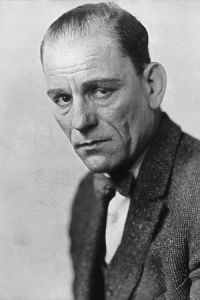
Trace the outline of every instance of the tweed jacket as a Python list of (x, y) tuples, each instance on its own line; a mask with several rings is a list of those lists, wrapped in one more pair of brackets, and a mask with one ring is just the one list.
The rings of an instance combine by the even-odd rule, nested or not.
[[(88, 174), (80, 184), (73, 204), (70, 230), (71, 244), (71, 252), (74, 268), (74, 292), (76, 300), (95, 300), (99, 299), (118, 300), (184, 300), (189, 299), (200, 300), (200, 142), (181, 131), (179, 127), (169, 119), (164, 113), (163, 119), (160, 127), (146, 155), (141, 167), (134, 190), (131, 195), (131, 201), (121, 243), (102, 278), (96, 270), (98, 263), (98, 242), (101, 230), (102, 208), (102, 203), (107, 191), (107, 183), (105, 177), (101, 174)], [(103, 279), (105, 287), (99, 284)]]

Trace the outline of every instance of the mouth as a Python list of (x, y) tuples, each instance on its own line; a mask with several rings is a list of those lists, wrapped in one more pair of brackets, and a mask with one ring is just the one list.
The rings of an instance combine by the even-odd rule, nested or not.
[(75, 148), (78, 149), (91, 150), (95, 149), (94, 150), (102, 146), (107, 142), (110, 140), (108, 139), (102, 139), (100, 140), (87, 140), (83, 142), (75, 144)]

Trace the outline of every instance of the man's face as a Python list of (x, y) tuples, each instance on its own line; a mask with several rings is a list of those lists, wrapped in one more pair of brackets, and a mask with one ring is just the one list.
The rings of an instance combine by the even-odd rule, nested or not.
[(55, 118), (73, 146), (76, 152), (91, 171), (112, 173), (117, 168), (129, 163), (137, 157), (144, 149), (151, 133), (153, 120), (153, 113), (149, 106), (145, 83), (143, 77), (139, 77), (136, 73), (135, 69), (129, 57), (122, 54), (116, 41), (105, 32), (91, 33), (83, 37), (75, 38), (74, 40), (62, 39), (56, 41), (54, 45), (46, 45), (44, 51), (44, 70), (47, 82), (48, 90), (48, 94), (55, 104)]

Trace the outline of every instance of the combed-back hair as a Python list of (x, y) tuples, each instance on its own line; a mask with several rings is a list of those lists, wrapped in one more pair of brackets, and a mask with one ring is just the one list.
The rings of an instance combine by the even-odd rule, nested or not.
[(41, 60), (43, 63), (43, 52), (46, 41), (54, 42), (60, 38), (64, 38), (78, 34), (84, 34), (89, 33), (97, 24), (97, 28), (101, 28), (101, 26), (107, 25), (112, 35), (116, 39), (123, 54), (128, 55), (131, 59), (139, 76), (143, 71), (145, 66), (150, 62), (150, 58), (148, 48), (148, 34), (146, 28), (131, 14), (114, 3), (110, 2), (108, 3), (86, 4), (77, 7), (61, 15), (49, 28), (42, 42), (40, 50), (41, 52)]

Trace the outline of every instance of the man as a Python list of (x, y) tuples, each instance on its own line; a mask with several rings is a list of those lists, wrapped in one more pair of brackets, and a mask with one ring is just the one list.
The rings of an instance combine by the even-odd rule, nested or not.
[(101, 3), (80, 6), (64, 14), (51, 25), (44, 38), (41, 48), (41, 57), (48, 88), (47, 93), (54, 103), (56, 119), (78, 154), (91, 172), (81, 182), (74, 201), (70, 231), (72, 257), (75, 271), (74, 288), (75, 299), (83, 300), (94, 299), (135, 299), (139, 300), (164, 299), (200, 299), (199, 269), (200, 261), (200, 207), (199, 203), (200, 189), (200, 172), (198, 164), (200, 160), (200, 143), (186, 134), (161, 111), (160, 106), (165, 92), (166, 78), (164, 69), (159, 63), (151, 62), (148, 50), (148, 35), (146, 29), (136, 18), (112, 3)]

